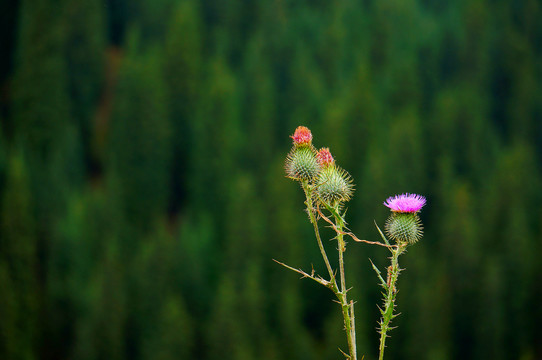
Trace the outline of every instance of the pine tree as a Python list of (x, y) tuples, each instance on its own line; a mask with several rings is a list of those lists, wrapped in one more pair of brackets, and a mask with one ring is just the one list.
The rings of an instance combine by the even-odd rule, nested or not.
[(247, 335), (252, 330), (245, 327), (241, 320), (243, 316), (237, 300), (238, 287), (234, 278), (231, 273), (224, 273), (219, 283), (219, 287), (216, 295), (212, 313), (209, 321), (214, 325), (206, 328), (206, 337), (207, 359), (242, 360), (254, 359), (256, 355)]
[[(117, 205), (114, 196), (106, 196), (101, 189), (86, 189), (72, 195), (68, 204), (66, 214), (58, 220), (50, 240), (50, 250), (47, 262), (47, 320), (50, 324), (48, 332), (48, 351), (51, 357), (61, 358), (70, 357), (90, 359), (97, 355), (92, 349), (92, 337), (89, 333), (92, 324), (97, 297), (97, 279), (101, 272), (100, 267), (105, 260), (108, 247), (107, 243), (118, 231)], [(105, 329), (95, 329), (99, 332)], [(87, 350), (80, 350), (86, 346)]]
[(90, 155), (90, 144), (93, 133), (93, 122), (98, 102), (104, 86), (106, 31), (104, 4), (104, 0), (76, 1), (66, 0), (66, 9), (64, 17), (66, 31), (65, 50), (66, 63), (69, 70), (67, 78), (72, 107), (73, 117), (78, 126), (85, 156), (88, 163)]
[(32, 213), (32, 200), (24, 157), (20, 153), (10, 156), (5, 190), (3, 194), (1, 211), (0, 262), (0, 287), (5, 295), (0, 302), (0, 310), (4, 320), (0, 325), (0, 357), (8, 359), (30, 359), (37, 358), (39, 327), (38, 317), (41, 295), (38, 282), (38, 262), (37, 241), (35, 223)]
[(17, 45), (17, 66), (15, 70), (13, 89), (13, 121), (15, 125), (16, 137), (23, 140), (29, 151), (28, 155), (39, 160), (47, 160), (51, 154), (58, 136), (63, 128), (69, 121), (70, 103), (67, 91), (66, 63), (64, 57), (64, 29), (61, 19), (61, 11), (49, 12), (49, 2), (45, 0), (37, 1), (23, 1), (20, 8), (19, 36)]
[(276, 150), (275, 139), (277, 135), (276, 124), (277, 118), (276, 87), (272, 72), (270, 57), (270, 50), (262, 33), (256, 33), (251, 38), (246, 47), (243, 73), (239, 75), (243, 83), (242, 94), (242, 119), (247, 134), (255, 134), (248, 137), (244, 147), (248, 149), (258, 149), (258, 151), (245, 151), (244, 155), (247, 165), (259, 172), (258, 178), (262, 178), (274, 156)]
[(194, 122), (194, 135), (195, 143), (192, 149), (189, 172), (192, 176), (192, 180), (189, 184), (190, 198), (198, 208), (206, 208), (213, 209), (213, 216), (218, 222), (223, 221), (221, 215), (231, 188), (232, 180), (230, 175), (236, 171), (237, 164), (244, 141), (243, 135), (240, 123), (238, 79), (222, 58), (214, 58), (207, 65), (208, 71), (205, 75), (203, 88), (199, 102), (199, 111)]
[[(127, 273), (126, 275), (125, 255), (120, 251), (119, 240), (114, 235), (106, 239), (107, 243), (100, 267), (96, 271), (94, 300), (92, 309), (89, 310), (91, 314), (90, 330), (91, 350), (98, 359), (106, 359), (119, 360), (131, 358), (134, 351), (131, 346), (138, 345), (128, 342), (131, 337), (132, 328), (127, 315), (128, 301), (126, 289)], [(88, 356), (82, 351), (89, 348), (80, 347), (79, 351), (82, 356)]]
[(172, 142), (173, 150), (172, 172), (173, 206), (177, 207), (185, 201), (187, 182), (190, 152), (195, 145), (193, 124), (196, 118), (196, 112), (199, 102), (198, 96), (202, 86), (202, 48), (201, 44), (203, 40), (202, 27), (198, 6), (194, 1), (182, 1), (176, 8), (171, 17), (166, 38), (164, 57), (164, 75), (166, 84), (173, 138)]
[[(22, 1), (20, 10), (19, 35), (17, 45), (16, 66), (13, 82), (12, 109), (12, 121), (14, 125), (14, 143), (19, 143), (25, 148), (29, 166), (30, 185), (36, 206), (39, 233), (46, 236), (51, 231), (50, 226), (55, 216), (62, 211), (64, 204), (64, 189), (70, 182), (67, 172), (66, 164), (63, 160), (68, 155), (77, 157), (78, 153), (72, 148), (67, 149), (70, 139), (78, 136), (70, 117), (71, 106), (67, 88), (66, 64), (64, 55), (65, 33), (61, 15), (63, 11), (49, 11), (50, 2), (44, 0)], [(75, 162), (69, 166), (76, 167), (80, 164)], [(61, 10), (63, 3), (57, 4)]]
[(59, 222), (52, 243), (53, 250), (49, 262), (49, 300), (53, 305), (56, 322), (54, 328), (55, 332), (50, 335), (50, 342), (56, 341), (64, 356), (83, 360), (108, 359), (123, 359), (126, 352), (123, 342), (125, 338), (124, 330), (126, 315), (126, 286), (124, 256), (119, 255), (120, 242), (119, 235), (123, 223), (116, 194), (107, 194), (102, 188), (93, 188), (74, 195), (71, 199), (68, 212)]
[(132, 32), (128, 44), (128, 51), (121, 68), (115, 96), (116, 100), (111, 121), (111, 129), (109, 137), (109, 160), (107, 165), (115, 191), (119, 196), (129, 225), (137, 229), (146, 230), (166, 209), (169, 192), (171, 151), (171, 127), (169, 122), (166, 96), (159, 53), (151, 51), (143, 55), (138, 47), (137, 32)]
[(194, 358), (195, 323), (181, 297), (177, 295), (171, 295), (163, 300), (159, 306), (158, 321), (154, 329), (154, 333), (150, 335), (150, 340), (146, 348), (144, 349), (142, 358), (148, 359), (167, 360), (181, 359), (188, 360)]

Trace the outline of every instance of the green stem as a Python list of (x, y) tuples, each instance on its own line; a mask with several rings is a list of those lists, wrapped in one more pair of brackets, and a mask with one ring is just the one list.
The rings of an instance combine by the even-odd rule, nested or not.
[(385, 343), (387, 337), (387, 333), (390, 328), (389, 326), (392, 319), (396, 316), (393, 313), (395, 306), (395, 299), (397, 291), (395, 285), (399, 276), (400, 270), (398, 262), (398, 258), (407, 246), (404, 244), (399, 244), (398, 247), (392, 250), (391, 266), (388, 270), (388, 279), (386, 285), (386, 291), (384, 304), (384, 308), (382, 311), (381, 309), (382, 317), (380, 324), (380, 335), (379, 360), (383, 360), (384, 355)]
[(306, 196), (306, 204), (310, 220), (313, 225), (318, 245), (330, 277), (329, 286), (338, 298), (342, 310), (350, 355), (346, 355), (349, 360), (357, 360), (355, 334), (355, 326), (353, 302), (348, 303), (347, 296), (347, 291), (345, 283), (344, 264), (344, 259), (343, 254), (345, 250), (345, 244), (342, 232), (344, 225), (343, 219), (335, 214), (338, 214), (338, 209), (334, 209), (334, 214), (338, 230), (337, 237), (339, 244), (339, 257), (340, 273), (341, 289), (338, 288), (333, 270), (331, 266), (323, 245), (319, 231), (313, 203), (313, 190), (307, 181), (303, 181), (302, 186)]
[(340, 277), (341, 287), (341, 292), (346, 294), (345, 276), (344, 267), (344, 259), (345, 243), (343, 233), (342, 234), (344, 224), (342, 218), (335, 216), (335, 220), (337, 225), (337, 238), (338, 242), (339, 264)]
[(344, 320), (345, 328), (349, 350), (349, 360), (357, 360), (356, 348), (355, 333), (353, 310), (353, 303), (348, 304), (346, 295), (340, 292), (336, 294), (340, 302)]
[(344, 222), (342, 218), (339, 214), (339, 209), (335, 208), (334, 216), (337, 227), (337, 234), (339, 258), (339, 267), (341, 287), (341, 291), (337, 295), (341, 305), (347, 337), (347, 340), (349, 349), (350, 359), (355, 360), (357, 359), (355, 333), (355, 319), (354, 315), (353, 302), (348, 303), (347, 296), (347, 291), (345, 278), (344, 261), (344, 253), (346, 249), (343, 232)]
[(335, 289), (336, 287), (335, 277), (333, 271), (322, 243), (316, 218), (314, 213), (312, 195), (312, 190), (309, 185), (305, 180), (302, 184), (302, 186), (306, 196), (306, 200), (307, 210), (308, 211), (310, 220), (313, 225), (315, 234), (319, 248), (325, 263), (327, 269), (330, 276), (330, 282)]

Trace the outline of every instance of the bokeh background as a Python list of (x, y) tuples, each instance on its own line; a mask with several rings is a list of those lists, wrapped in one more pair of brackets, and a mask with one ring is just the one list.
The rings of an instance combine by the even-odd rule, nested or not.
[[(283, 163), (291, 145), (290, 135), (299, 124), (312, 128), (315, 146), (329, 146), (339, 163), (353, 175), (357, 189), (347, 215), (350, 227), (360, 238), (379, 240), (373, 221), (383, 224), (389, 211), (381, 203), (390, 195), (412, 191), (427, 196), (428, 202), (422, 213), (426, 236), (403, 257), (398, 299), (400, 313), (385, 355), (390, 359), (542, 359), (542, 176), (542, 3), (538, 0), (363, 0), (228, 0), (3, 0), (0, 18), (0, 359), (159, 359), (276, 359), (309, 360), (342, 358), (336, 347), (346, 348), (341, 315), (330, 291), (275, 264), (272, 258), (325, 274), (298, 185), (284, 176)], [(378, 343), (376, 329), (380, 291), (368, 258), (383, 270), (388, 263), (386, 249), (350, 242), (346, 253), (347, 277), (356, 306), (358, 353), (375, 360)], [(331, 254), (335, 245), (324, 241)]]

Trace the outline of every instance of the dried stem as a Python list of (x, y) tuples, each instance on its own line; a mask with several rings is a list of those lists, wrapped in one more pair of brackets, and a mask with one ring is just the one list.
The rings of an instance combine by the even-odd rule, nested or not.
[(311, 273), (312, 274), (309, 274), (300, 269), (297, 269), (283, 263), (277, 260), (273, 259), (275, 262), (289, 269), (302, 275), (302, 278), (309, 278), (313, 280), (326, 287), (331, 288), (331, 282), (328, 281), (324, 279), (319, 276), (315, 276), (314, 273), (314, 268)]
[[(334, 231), (343, 235), (346, 235), (352, 238), (354, 241), (359, 242), (366, 243), (372, 245), (377, 245), (382, 246), (388, 248), (392, 248), (397, 247), (396, 245), (392, 245), (386, 244), (376, 241), (370, 241), (362, 239), (357, 238), (352, 232), (346, 232), (342, 230), (344, 229), (338, 229), (336, 225), (327, 217), (323, 214), (319, 208), (317, 208), (317, 211), (320, 217), (325, 221), (330, 224)], [(345, 227), (343, 223), (344, 228), (347, 229), (346, 226)]]

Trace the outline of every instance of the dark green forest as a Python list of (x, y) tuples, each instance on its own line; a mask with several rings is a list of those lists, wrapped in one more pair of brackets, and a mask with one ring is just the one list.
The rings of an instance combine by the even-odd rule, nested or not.
[[(0, 360), (97, 359), (339, 360), (346, 343), (340, 310), (330, 291), (278, 266), (272, 259), (324, 274), (325, 270), (304, 207), (300, 186), (284, 176), (284, 160), (291, 146), (290, 136), (299, 124), (311, 128), (316, 146), (329, 146), (338, 163), (354, 177), (356, 190), (345, 217), (359, 238), (379, 240), (374, 221), (382, 226), (389, 212), (382, 202), (389, 196), (406, 192), (422, 193), (428, 201), (420, 215), (425, 227), (423, 239), (404, 256), (397, 300), (400, 314), (387, 344), (386, 359), (403, 359), (542, 359), (542, 225), (542, 2), (538, 0), (311, 0), (4, 0), (0, 19)], [(345, 262), (351, 297), (355, 299), (359, 357), (369, 360), (377, 357), (380, 289), (368, 258), (382, 269), (388, 264), (388, 250), (349, 241)], [(322, 232), (329, 240), (334, 234), (321, 223)], [(331, 254), (335, 245), (324, 240)]]

